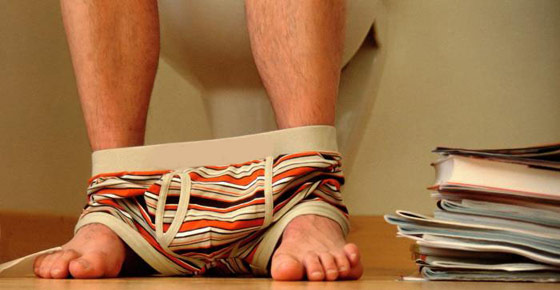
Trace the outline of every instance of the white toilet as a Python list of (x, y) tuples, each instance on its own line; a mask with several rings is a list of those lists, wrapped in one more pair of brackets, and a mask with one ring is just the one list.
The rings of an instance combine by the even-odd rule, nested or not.
[[(276, 130), (272, 109), (261, 82), (251, 53), (244, 12), (244, 1), (204, 0), (206, 1), (160, 1), (159, 5), (162, 37), (162, 57), (186, 80), (200, 90), (214, 138), (218, 138)], [(344, 65), (337, 108), (337, 117), (338, 139), (340, 150), (345, 156), (346, 170), (355, 158), (352, 153), (361, 140), (362, 132), (376, 95), (376, 88), (382, 72), (384, 55), (382, 47), (383, 39), (383, 4), (377, 0), (348, 0), (347, 5), (347, 19), (345, 47), (343, 57)]]

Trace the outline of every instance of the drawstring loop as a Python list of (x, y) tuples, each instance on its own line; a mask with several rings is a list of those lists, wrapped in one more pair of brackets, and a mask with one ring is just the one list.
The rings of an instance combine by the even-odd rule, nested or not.
[[(192, 183), (190, 176), (188, 172), (180, 171), (175, 171), (163, 175), (155, 214), (156, 239), (162, 248), (167, 249), (175, 237), (179, 230), (187, 215), (188, 208)], [(169, 192), (172, 181), (175, 176), (179, 176), (180, 180), (180, 197), (175, 216), (167, 231), (163, 232), (163, 223), (167, 196)]]

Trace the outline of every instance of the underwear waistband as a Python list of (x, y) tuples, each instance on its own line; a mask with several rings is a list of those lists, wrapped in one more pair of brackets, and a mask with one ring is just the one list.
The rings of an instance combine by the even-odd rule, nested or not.
[(326, 125), (317, 125), (292, 128), (235, 137), (198, 141), (152, 145), (101, 150), (92, 153), (92, 175), (109, 172), (181, 169), (188, 167), (201, 166), (211, 164), (231, 164), (266, 157), (305, 151), (329, 151), (334, 152), (338, 151), (335, 127)]

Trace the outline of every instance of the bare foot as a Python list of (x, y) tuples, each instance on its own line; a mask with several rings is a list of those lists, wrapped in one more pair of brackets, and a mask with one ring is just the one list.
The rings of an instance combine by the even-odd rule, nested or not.
[(274, 280), (302, 280), (306, 277), (310, 281), (353, 279), (359, 279), (363, 272), (359, 251), (355, 244), (345, 242), (340, 226), (330, 219), (315, 215), (303, 215), (292, 220), (284, 231), (281, 243), (272, 258), (271, 273)]
[(76, 234), (73, 239), (64, 245), (62, 250), (55, 253), (40, 256), (35, 260), (34, 267), (34, 271), (37, 276), (43, 278), (66, 278), (70, 276), (77, 278), (90, 278), (115, 277), (119, 274), (125, 258), (125, 246), (121, 239), (111, 230), (106, 226), (99, 224), (90, 224), (81, 228)]

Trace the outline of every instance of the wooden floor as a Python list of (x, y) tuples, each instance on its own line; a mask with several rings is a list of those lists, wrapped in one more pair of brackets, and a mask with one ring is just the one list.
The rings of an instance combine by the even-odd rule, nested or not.
[[(255, 289), (323, 289), (327, 290), (334, 289), (445, 289), (459, 290), (464, 289), (488, 290), (497, 289), (501, 290), (516, 289), (560, 289), (559, 284), (509, 283), (485, 282), (409, 282), (399, 281), (400, 276), (412, 274), (417, 268), (410, 259), (409, 249), (411, 241), (395, 238), (395, 228), (385, 223), (381, 217), (356, 216), (351, 219), (353, 228), (348, 239), (354, 242), (360, 247), (366, 271), (362, 279), (355, 281), (317, 282), (278, 282), (262, 278), (163, 278), (159, 277), (86, 280), (51, 280), (32, 278), (0, 278), (0, 289), (99, 289), (108, 290), (131, 289), (135, 290), (152, 289), (195, 289), (199, 290), (228, 289), (250, 290)], [(0, 224), (2, 231), (0, 238), (0, 262), (4, 261), (42, 249), (62, 244), (67, 239), (71, 236), (71, 229), (75, 219), (63, 217), (21, 215), (10, 213), (0, 213)], [(61, 226), (53, 233), (53, 221)], [(42, 237), (32, 239), (29, 233)]]
[(491, 282), (409, 282), (395, 281), (394, 277), (367, 275), (358, 281), (310, 282), (279, 282), (268, 279), (252, 278), (241, 279), (237, 278), (143, 278), (111, 279), (87, 280), (51, 280), (32, 278), (13, 279), (9, 278), (0, 279), (0, 289), (52, 289), (111, 290), (129, 289), (133, 290), (156, 289), (210, 290), (214, 289), (243, 290), (263, 289), (284, 290), (296, 290), (300, 289), (311, 290), (324, 290), (347, 289), (357, 290), (368, 289), (400, 289), (405, 290), (409, 289), (436, 290), (460, 290), (464, 289), (485, 290), (560, 289), (558, 284), (501, 283)]

